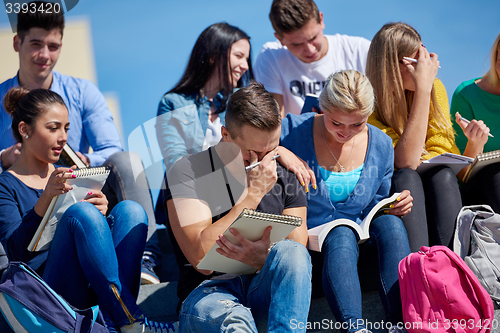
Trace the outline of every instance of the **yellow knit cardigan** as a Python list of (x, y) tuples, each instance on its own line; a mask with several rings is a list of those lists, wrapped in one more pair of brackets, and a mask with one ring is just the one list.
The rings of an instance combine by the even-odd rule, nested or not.
[[(423, 149), (421, 159), (427, 160), (443, 153), (450, 152), (456, 154), (460, 154), (459, 150), (455, 143), (454, 134), (455, 134), (451, 126), (448, 130), (440, 129), (437, 125), (436, 120), (429, 115), (429, 124), (427, 132), (425, 146)], [(448, 121), (450, 121), (449, 104), (446, 89), (440, 80), (436, 79), (434, 83), (434, 88), (436, 93), (437, 101), (441, 109)], [(396, 147), (400, 137), (393, 129), (380, 122), (374, 113), (368, 118), (368, 123), (380, 129), (389, 136), (390, 136), (393, 141), (393, 146)], [(432, 109), (432, 101), (430, 107)], [(426, 150), (427, 154), (423, 154)]]

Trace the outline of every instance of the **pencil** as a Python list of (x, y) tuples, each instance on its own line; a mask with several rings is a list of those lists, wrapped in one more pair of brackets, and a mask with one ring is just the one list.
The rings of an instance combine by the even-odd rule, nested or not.
[[(260, 161), (255, 163), (254, 163), (246, 167), (245, 166), (245, 171), (248, 171), (254, 168), (260, 164), (262, 162)], [(276, 155), (271, 159), (275, 160), (281, 155)]]
[[(413, 58), (407, 57), (403, 57), (403, 59), (404, 59), (411, 62), (418, 63), (418, 60), (417, 60)], [(438, 67), (441, 68), (441, 66)]]
[[(471, 122), (463, 117), (460, 117), (460, 119), (468, 124)], [(494, 137), (492, 134), (488, 133), (489, 138), (490, 137)]]

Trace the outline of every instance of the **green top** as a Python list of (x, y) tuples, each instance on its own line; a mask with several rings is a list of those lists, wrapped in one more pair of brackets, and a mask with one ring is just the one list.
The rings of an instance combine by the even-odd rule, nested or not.
[(462, 130), (455, 120), (455, 113), (459, 112), (461, 116), (468, 120), (476, 119), (481, 120), (490, 128), (490, 132), (494, 137), (489, 137), (487, 142), (484, 147), (484, 152), (500, 150), (500, 95), (494, 95), (483, 90), (474, 82), (480, 78), (465, 81), (459, 86), (453, 94), (450, 111), (453, 121), (453, 126), (457, 134), (456, 139), (456, 144), (462, 154), (467, 144), (467, 139)]

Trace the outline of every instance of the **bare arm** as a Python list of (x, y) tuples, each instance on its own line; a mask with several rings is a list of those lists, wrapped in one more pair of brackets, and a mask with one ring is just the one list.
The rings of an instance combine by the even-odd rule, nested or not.
[(290, 239), (300, 243), (307, 247), (308, 238), (307, 225), (307, 207), (296, 207), (294, 208), (289, 208), (284, 210), (283, 213), (285, 215), (291, 215), (296, 216), (302, 218), (302, 225), (291, 232), (287, 237), (287, 239)]
[(278, 148), (278, 152), (280, 156), (278, 160), (283, 166), (292, 172), (296, 175), (301, 185), (305, 186), (307, 194), (309, 184), (311, 184), (315, 190), (317, 185), (315, 174), (313, 170), (309, 167), (307, 163), (285, 147), (279, 146)]
[(410, 73), (415, 85), (415, 93), (408, 120), (404, 130), (395, 149), (395, 168), (409, 168), (416, 169), (420, 162), (420, 159), (425, 142), (428, 126), (429, 111), (431, 92), (433, 85), (439, 66), (436, 54), (430, 54), (422, 45), (419, 51), (418, 63), (415, 67), (404, 59), (404, 65)]
[[(267, 154), (257, 167), (248, 172), (249, 184), (241, 200), (222, 218), (212, 224), (212, 213), (206, 202), (196, 199), (180, 198), (167, 201), (170, 223), (175, 237), (183, 253), (192, 266), (196, 267), (200, 261), (224, 232), (236, 219), (244, 208), (256, 209), (265, 194), (269, 192), (277, 181), (276, 162), (272, 158), (276, 152), (274, 151)], [(244, 252), (238, 250), (240, 256), (246, 259), (251, 257), (246, 253), (259, 252), (258, 256), (251, 256), (257, 261), (253, 262), (244, 262), (258, 269), (262, 267), (267, 256), (267, 248), (258, 242), (250, 242)], [(210, 274), (212, 271), (198, 270), (204, 274)], [(252, 156), (257, 160), (257, 155)]]

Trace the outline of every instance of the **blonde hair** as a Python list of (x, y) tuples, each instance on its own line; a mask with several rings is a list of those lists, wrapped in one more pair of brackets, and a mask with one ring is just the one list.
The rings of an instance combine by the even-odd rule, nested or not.
[[(375, 108), (375, 113), (379, 121), (393, 129), (398, 135), (402, 135), (407, 122), (413, 101), (414, 92), (403, 89), (403, 81), (399, 67), (399, 63), (403, 57), (407, 57), (418, 51), (421, 44), (421, 37), (415, 29), (407, 24), (400, 22), (395, 23), (389, 23), (385, 25), (377, 32), (372, 41), (368, 52), (366, 73), (372, 84), (377, 101)], [(431, 93), (430, 117), (434, 118), (438, 127), (445, 130), (453, 135), (452, 125), (437, 103), (437, 99), (434, 87), (433, 86)]]
[(484, 76), (489, 82), (491, 85), (496, 86), (500, 84), (500, 78), (496, 70), (496, 64), (500, 50), (500, 33), (496, 38), (496, 39), (493, 45), (491, 53), (490, 69), (489, 70)]
[(344, 70), (331, 74), (327, 79), (326, 84), (320, 95), (319, 100), (320, 107), (325, 113), (333, 109), (337, 109), (349, 113), (358, 111), (364, 116), (368, 116), (373, 112), (374, 106), (374, 92), (371, 83), (365, 75), (355, 70)]

